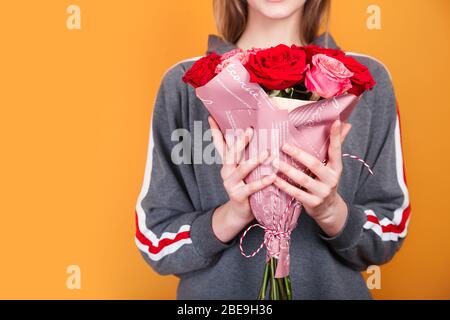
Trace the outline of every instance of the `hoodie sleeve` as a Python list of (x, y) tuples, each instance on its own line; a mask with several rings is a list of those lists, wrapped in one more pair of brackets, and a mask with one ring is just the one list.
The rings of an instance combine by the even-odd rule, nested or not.
[(390, 77), (385, 67), (378, 63), (372, 72), (377, 84), (373, 91), (369, 92), (371, 96), (368, 101), (372, 114), (370, 126), (367, 150), (365, 159), (372, 167), (374, 175), (370, 175), (365, 169), (360, 177), (358, 190), (352, 202), (345, 199), (349, 211), (346, 223), (339, 234), (331, 238), (322, 234), (321, 236), (345, 263), (356, 270), (365, 270), (368, 266), (384, 264), (390, 260), (400, 247), (406, 236), (410, 215), (410, 206), (403, 161), (401, 139), (399, 112)]
[(187, 87), (181, 80), (184, 70), (181, 64), (177, 64), (166, 72), (161, 82), (157, 95), (154, 106), (144, 181), (141, 192), (136, 205), (136, 233), (135, 242), (147, 263), (159, 274), (179, 274), (205, 268), (216, 260), (222, 251), (232, 245), (222, 243), (213, 233), (211, 221), (215, 207), (203, 209), (197, 204), (200, 198), (192, 164), (175, 164), (171, 158), (172, 149), (180, 140), (172, 141), (171, 136), (175, 130), (186, 130), (187, 125), (183, 125), (186, 115), (185, 108), (189, 108)]

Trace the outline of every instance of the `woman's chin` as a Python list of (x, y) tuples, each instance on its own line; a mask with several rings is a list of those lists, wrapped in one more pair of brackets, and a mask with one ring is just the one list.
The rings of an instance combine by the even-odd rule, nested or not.
[(284, 19), (289, 17), (300, 10), (304, 4), (304, 0), (298, 1), (300, 0), (248, 0), (248, 5), (261, 15), (269, 19)]
[(265, 17), (271, 19), (284, 19), (289, 17), (292, 13), (289, 9), (282, 6), (282, 5), (278, 5), (273, 7), (271, 6), (270, 6), (262, 12)]

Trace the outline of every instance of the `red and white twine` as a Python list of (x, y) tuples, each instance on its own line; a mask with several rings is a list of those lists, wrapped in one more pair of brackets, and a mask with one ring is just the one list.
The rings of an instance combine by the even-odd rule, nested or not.
[(364, 160), (357, 156), (351, 154), (345, 153), (341, 155), (343, 156), (341, 157), (350, 157), (348, 158), (354, 159), (362, 163), (368, 170), (371, 175), (373, 175), (373, 172), (370, 166)]
[[(280, 240), (284, 238), (289, 239), (290, 237), (291, 231), (279, 231), (268, 228), (258, 223), (250, 226), (245, 230), (240, 239), (240, 250), (242, 255), (247, 258), (251, 258), (258, 254), (261, 249), (265, 246), (270, 256), (277, 257), (278, 253), (274, 252), (271, 252), (270, 248), (268, 245), (271, 239), (275, 237), (276, 239)], [(242, 244), (245, 237), (247, 233), (254, 227), (260, 227), (265, 231), (265, 235), (264, 240), (256, 250), (250, 254), (247, 255), (244, 251)]]
[[(281, 229), (281, 222), (286, 220), (286, 215), (294, 202), (294, 208), (300, 203), (293, 198), (292, 197), (288, 205), (285, 209), (278, 225), (280, 230), (274, 230), (257, 223), (250, 226), (245, 230), (240, 239), (240, 244), (239, 242), (240, 250), (242, 255), (247, 258), (251, 258), (258, 254), (261, 249), (265, 246), (269, 255), (273, 257), (278, 258), (279, 252), (272, 252), (268, 244), (273, 238), (280, 240), (284, 238), (289, 242), (290, 238), (291, 230), (286, 231)], [(256, 250), (252, 253), (248, 255), (245, 253), (242, 244), (245, 237), (248, 232), (254, 227), (258, 227), (262, 228), (265, 232), (264, 240)], [(290, 225), (286, 222), (285, 225), (289, 226)]]
[[(271, 250), (268, 244), (273, 237), (279, 240), (285, 238), (289, 243), (291, 231), (277, 230), (271, 229), (260, 224), (256, 222), (256, 224), (251, 225), (245, 230), (240, 238), (239, 246), (242, 255), (247, 258), (251, 258), (258, 254), (261, 249), (266, 245), (267, 253), (271, 256), (277, 258), (279, 253), (275, 252), (271, 252)], [(256, 250), (250, 254), (247, 255), (244, 251), (243, 246), (243, 241), (248, 232), (255, 227), (259, 227), (265, 231), (264, 240)], [(294, 202), (294, 211), (296, 206), (301, 205), (298, 201), (292, 198), (284, 211), (282, 216), (278, 223), (279, 230), (281, 227), (281, 222), (286, 220), (286, 215)], [(364, 160), (357, 156), (348, 153), (344, 153), (341, 157), (348, 157), (352, 159), (356, 160), (362, 163), (368, 170), (371, 175), (373, 175), (373, 172), (370, 166)], [(289, 227), (290, 221), (285, 221), (285, 226)], [(323, 161), (326, 163), (326, 160)]]

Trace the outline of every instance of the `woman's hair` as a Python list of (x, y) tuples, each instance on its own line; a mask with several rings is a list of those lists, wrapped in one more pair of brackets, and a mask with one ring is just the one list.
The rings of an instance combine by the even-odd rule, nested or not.
[[(214, 15), (218, 32), (225, 40), (233, 44), (237, 42), (246, 27), (248, 11), (248, 5), (246, 0), (213, 0), (213, 5)], [(328, 26), (330, 2), (332, 0), (306, 0), (303, 9), (300, 31), (303, 43), (307, 44), (311, 43), (318, 34), (320, 28), (323, 21), (325, 20), (327, 30), (328, 32)]]

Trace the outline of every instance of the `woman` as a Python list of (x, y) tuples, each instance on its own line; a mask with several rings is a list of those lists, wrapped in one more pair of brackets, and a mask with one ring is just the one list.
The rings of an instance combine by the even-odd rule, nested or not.
[[(406, 235), (410, 212), (409, 200), (404, 176), (399, 123), (396, 102), (389, 74), (381, 64), (370, 57), (355, 55), (358, 60), (369, 68), (377, 83), (373, 90), (365, 93), (349, 119), (349, 124), (333, 123), (329, 153), (330, 161), (325, 167), (313, 157), (296, 148), (282, 147), (284, 151), (309, 168), (317, 176), (314, 180), (279, 161), (272, 164), (307, 190), (303, 191), (275, 176), (248, 185), (243, 182), (244, 177), (269, 156), (262, 153), (256, 161), (241, 160), (244, 147), (253, 136), (250, 129), (233, 144), (214, 131), (214, 144), (222, 157), (236, 161), (210, 164), (196, 160), (210, 144), (210, 140), (194, 143), (187, 158), (195, 161), (176, 162), (171, 156), (179, 140), (171, 134), (177, 129), (196, 134), (211, 136), (207, 123), (213, 128), (217, 126), (191, 88), (181, 81), (182, 76), (194, 63), (195, 59), (183, 61), (168, 70), (162, 81), (154, 107), (151, 138), (144, 182), (136, 210), (137, 225), (136, 242), (147, 262), (160, 274), (173, 274), (181, 278), (176, 296), (180, 299), (255, 299), (258, 294), (265, 257), (262, 253), (248, 260), (241, 256), (238, 238), (254, 218), (248, 200), (249, 195), (272, 183), (303, 203), (304, 209), (297, 226), (291, 235), (291, 280), (295, 299), (370, 299), (371, 295), (360, 273), (369, 266), (387, 263), (400, 247)], [(222, 37), (210, 35), (207, 53), (214, 51), (221, 54), (236, 48), (248, 49), (254, 47), (266, 48), (280, 43), (302, 45), (312, 43), (337, 49), (335, 42), (327, 33), (316, 38), (322, 17), (327, 15), (328, 0), (215, 0), (214, 6), (217, 25)], [(341, 161), (343, 152), (357, 154), (370, 163), (375, 174), (371, 176), (358, 161)], [(263, 231), (253, 229), (246, 237), (246, 248), (257, 248), (263, 238)]]

